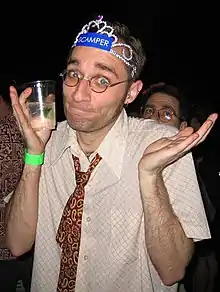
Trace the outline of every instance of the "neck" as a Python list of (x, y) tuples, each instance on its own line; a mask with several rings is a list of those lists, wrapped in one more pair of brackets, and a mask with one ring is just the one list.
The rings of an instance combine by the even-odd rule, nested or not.
[(109, 131), (112, 127), (114, 125), (115, 121), (114, 122), (103, 128), (96, 131), (90, 132), (79, 132), (81, 131), (76, 132), (78, 142), (82, 150), (85, 154), (86, 156), (90, 156), (92, 153), (96, 151), (102, 142)]

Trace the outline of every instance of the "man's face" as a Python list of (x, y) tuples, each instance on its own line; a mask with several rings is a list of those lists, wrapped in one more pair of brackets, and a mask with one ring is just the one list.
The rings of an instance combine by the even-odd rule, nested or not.
[(180, 116), (179, 102), (175, 97), (168, 95), (164, 93), (158, 92), (159, 93), (152, 94), (148, 100), (143, 115), (144, 118), (149, 118), (155, 120), (156, 120), (161, 123), (165, 123), (169, 125), (173, 126), (179, 129), (185, 127), (184, 125), (179, 118)]
[(124, 104), (132, 102), (140, 90), (141, 88), (139, 83), (135, 82), (128, 86), (128, 82), (125, 82), (112, 87), (108, 87), (104, 92), (100, 93), (95, 92), (90, 88), (92, 78), (98, 86), (101, 84), (111, 84), (122, 81), (126, 81), (128, 79), (128, 75), (124, 63), (119, 59), (109, 53), (96, 48), (82, 47), (75, 47), (72, 52), (67, 69), (71, 76), (81, 76), (79, 83), (74, 87), (67, 86), (64, 82), (63, 86), (64, 104), (65, 115), (70, 126), (77, 131), (90, 132), (96, 131), (104, 128), (114, 122), (122, 111)]

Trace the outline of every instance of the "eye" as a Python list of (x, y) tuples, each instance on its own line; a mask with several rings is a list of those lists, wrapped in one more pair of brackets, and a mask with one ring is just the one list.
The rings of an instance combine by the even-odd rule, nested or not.
[(173, 115), (174, 114), (170, 111), (166, 109), (163, 110), (163, 115), (167, 120), (171, 120)]
[(79, 73), (77, 71), (69, 70), (67, 72), (67, 76), (70, 78), (78, 78), (79, 77)]
[(149, 107), (146, 107), (145, 112), (145, 114), (152, 115), (153, 113), (153, 109)]
[(110, 83), (108, 79), (102, 76), (99, 76), (95, 78), (96, 83), (102, 86), (109, 86), (110, 84)]

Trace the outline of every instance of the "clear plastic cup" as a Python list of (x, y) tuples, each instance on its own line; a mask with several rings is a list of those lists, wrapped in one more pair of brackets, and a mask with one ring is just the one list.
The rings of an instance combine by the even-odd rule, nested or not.
[(55, 98), (55, 94), (56, 86), (55, 81), (51, 80), (39, 80), (37, 81), (29, 82), (21, 86), (24, 88), (31, 87), (32, 91), (31, 95), (27, 98), (27, 108), (29, 113), (31, 125), (34, 130), (40, 130), (44, 129), (49, 130), (55, 129), (56, 125), (56, 113)]

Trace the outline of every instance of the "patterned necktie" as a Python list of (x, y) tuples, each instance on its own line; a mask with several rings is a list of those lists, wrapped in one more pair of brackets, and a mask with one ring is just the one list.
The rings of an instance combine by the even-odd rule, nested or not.
[(80, 244), (81, 232), (81, 228), (83, 209), (83, 204), (85, 192), (85, 186), (89, 180), (90, 176), (92, 172), (101, 160), (100, 154), (96, 154), (89, 167), (87, 172), (80, 172), (80, 162), (78, 157), (73, 156), (73, 160), (75, 168), (76, 187), (73, 193), (70, 197), (64, 209), (60, 223), (58, 229), (56, 239), (61, 249), (61, 255), (60, 270), (57, 289), (58, 292), (74, 292), (75, 288), (76, 276)]

